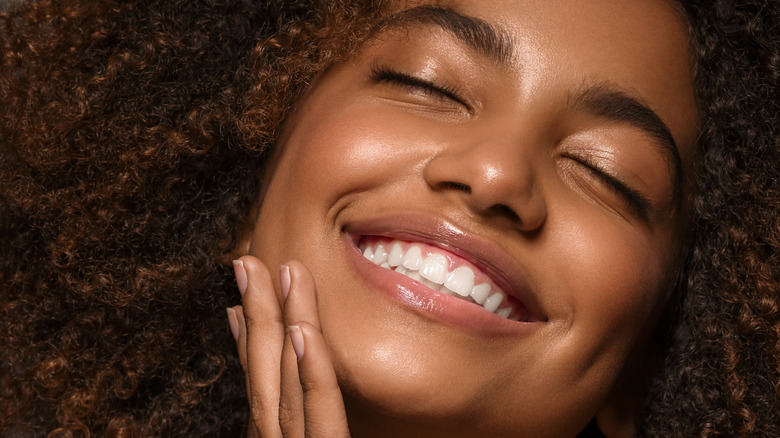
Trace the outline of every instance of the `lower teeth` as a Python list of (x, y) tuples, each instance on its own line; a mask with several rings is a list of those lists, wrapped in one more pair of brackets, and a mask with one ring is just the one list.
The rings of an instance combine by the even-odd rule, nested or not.
[[(394, 269), (385, 263), (384, 262), (381, 266), (382, 267), (393, 270), (423, 284), (424, 285), (429, 288), (477, 305), (484, 308), (481, 303), (476, 302), (471, 295), (463, 296), (456, 293), (439, 284), (426, 279), (421, 276), (418, 271), (406, 269), (402, 266), (398, 266)], [(511, 308), (504, 307), (506, 308), (497, 309), (491, 312), (506, 319), (510, 319)], [(491, 309), (484, 309), (489, 311)]]

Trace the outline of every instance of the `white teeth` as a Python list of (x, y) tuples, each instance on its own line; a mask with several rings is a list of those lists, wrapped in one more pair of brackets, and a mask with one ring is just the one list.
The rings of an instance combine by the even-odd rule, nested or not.
[(422, 279), (422, 283), (427, 287), (437, 291), (440, 289), (441, 285), (423, 277)]
[(495, 293), (487, 298), (483, 305), (483, 307), (491, 312), (495, 312), (498, 308), (503, 300), (503, 295), (499, 293)]
[(388, 260), (387, 259), (387, 253), (384, 248), (380, 243), (374, 251), (373, 258), (372, 262), (373, 261), (375, 264), (380, 265)]
[(389, 265), (393, 267), (401, 265), (403, 256), (403, 252), (401, 244), (396, 242), (391, 245), (390, 251), (388, 255), (388, 261)]
[(468, 266), (460, 266), (451, 272), (447, 277), (444, 286), (448, 289), (461, 296), (465, 297), (469, 295), (474, 286), (474, 273)]
[(422, 256), (421, 247), (413, 245), (407, 251), (402, 260), (402, 265), (406, 268), (412, 270), (418, 270), (422, 261)]
[(486, 300), (490, 294), (491, 290), (491, 286), (486, 283), (482, 283), (475, 286), (472, 290), (470, 294), (472, 299), (479, 304), (484, 304)]
[(503, 309), (499, 309), (494, 313), (499, 316), (503, 318), (508, 318), (512, 310), (511, 308), (501, 308)]
[(438, 286), (443, 284), (447, 278), (448, 268), (448, 260), (443, 256), (439, 254), (432, 254), (424, 259), (420, 264), (419, 272), (422, 277), (438, 285), (434, 289), (438, 289)]
[(376, 244), (376, 248), (369, 246), (363, 250), (363, 256), (381, 267), (395, 271), (421, 283), (431, 289), (475, 303), (503, 318), (511, 319), (512, 307), (499, 308), (506, 298), (505, 294), (499, 290), (494, 291), (489, 283), (474, 284), (476, 277), (473, 269), (468, 266), (463, 265), (449, 272), (449, 259), (441, 254), (432, 254), (423, 259), (421, 246), (412, 244), (404, 254), (402, 243), (396, 241), (391, 244), (388, 253), (383, 244)]

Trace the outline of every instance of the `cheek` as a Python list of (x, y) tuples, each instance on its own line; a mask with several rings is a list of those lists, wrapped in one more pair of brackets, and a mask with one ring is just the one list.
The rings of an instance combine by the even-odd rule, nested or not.
[(669, 266), (670, 250), (663, 242), (669, 242), (668, 236), (654, 236), (633, 231), (628, 226), (601, 218), (596, 214), (580, 214), (578, 221), (570, 220), (559, 231), (562, 235), (555, 241), (565, 243), (557, 248), (556, 265), (554, 272), (566, 273), (553, 281), (569, 292), (565, 297), (565, 307), (571, 311), (573, 342), (583, 342), (591, 346), (589, 362), (606, 350), (612, 350), (616, 358), (623, 358), (642, 335), (650, 330), (656, 311), (663, 303), (669, 276), (664, 268)]
[(255, 242), (268, 246), (270, 242), (262, 237), (273, 229), (274, 241), (282, 241), (314, 227), (324, 211), (342, 194), (347, 192), (354, 183), (355, 178), (364, 178), (369, 174), (371, 166), (364, 163), (378, 162), (384, 153), (366, 127), (346, 121), (353, 120), (342, 109), (337, 113), (318, 111), (319, 117), (310, 117), (316, 110), (307, 106), (303, 112), (305, 116), (292, 117), (288, 125), (293, 132), (282, 134), (275, 159), (269, 171), (268, 184), (255, 229)]
[(348, 118), (348, 114), (343, 117), (335, 117), (315, 122), (298, 131), (288, 144), (288, 150), (285, 156), (292, 158), (290, 163), (283, 162), (291, 168), (286, 174), (289, 178), (288, 183), (308, 188), (310, 194), (316, 195), (322, 189), (327, 188), (327, 192), (333, 196), (347, 191), (355, 179), (365, 180), (370, 177), (372, 168), (388, 154), (386, 146), (379, 138), (379, 133), (355, 122), (345, 122)]
[(445, 124), (433, 123), (422, 116), (411, 116), (397, 109), (370, 99), (356, 99), (343, 102), (332, 102), (330, 98), (317, 99), (305, 108), (304, 116), (290, 122), (295, 128), (291, 136), (286, 139), (278, 177), (285, 180), (285, 187), (298, 187), (301, 192), (298, 196), (309, 196), (311, 202), (332, 203), (344, 195), (366, 188), (386, 186), (419, 177), (419, 166), (430, 156), (442, 147), (442, 140), (452, 135)]
[[(304, 190), (303, 196), (309, 195), (317, 201), (326, 202), (354, 188), (356, 181), (366, 186), (382, 180), (376, 171), (387, 159), (397, 153), (400, 140), (396, 138), (395, 133), (403, 131), (379, 111), (359, 102), (334, 103), (330, 105), (328, 99), (321, 99), (304, 108), (305, 116), (291, 121), (295, 131), (284, 141), (284, 150), (276, 177), (286, 180), (285, 187), (297, 187)], [(321, 199), (321, 195), (326, 187), (329, 199)]]

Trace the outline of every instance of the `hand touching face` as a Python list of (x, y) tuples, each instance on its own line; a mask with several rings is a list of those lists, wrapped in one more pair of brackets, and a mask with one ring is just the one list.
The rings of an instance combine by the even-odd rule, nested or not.
[(685, 26), (671, 5), (664, 2), (517, 2), (485, 1), (403, 10), (388, 20), (357, 56), (322, 73), (299, 103), (286, 124), (255, 225), (250, 252), (271, 267), (295, 258), (308, 267), (316, 284), (318, 317), (345, 399), (352, 433), (423, 434), (431, 436), (564, 436), (577, 434), (605, 403), (629, 360), (634, 360), (664, 303), (676, 266), (684, 220), (685, 173), (689, 171), (696, 119)]
[(278, 274), (280, 289), (275, 291), (271, 280), (272, 276), (266, 266), (255, 258), (246, 256), (233, 262), (243, 305), (228, 309), (229, 323), (238, 347), (239, 356), (245, 375), (250, 404), (251, 420), (248, 426), (248, 436), (268, 438), (287, 437), (343, 437), (349, 435), (344, 406), (327, 349), (322, 335), (316, 305), (314, 281), (306, 268), (294, 260), (281, 266)]

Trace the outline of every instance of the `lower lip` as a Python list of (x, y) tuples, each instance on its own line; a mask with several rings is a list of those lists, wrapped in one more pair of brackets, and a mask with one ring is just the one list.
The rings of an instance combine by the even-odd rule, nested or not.
[(437, 322), (459, 327), (471, 332), (487, 336), (515, 336), (527, 333), (539, 323), (511, 321), (486, 310), (480, 306), (426, 287), (422, 284), (394, 271), (380, 267), (366, 259), (348, 237), (344, 240), (348, 247), (346, 252), (353, 267), (365, 281), (384, 296), (426, 318)]

